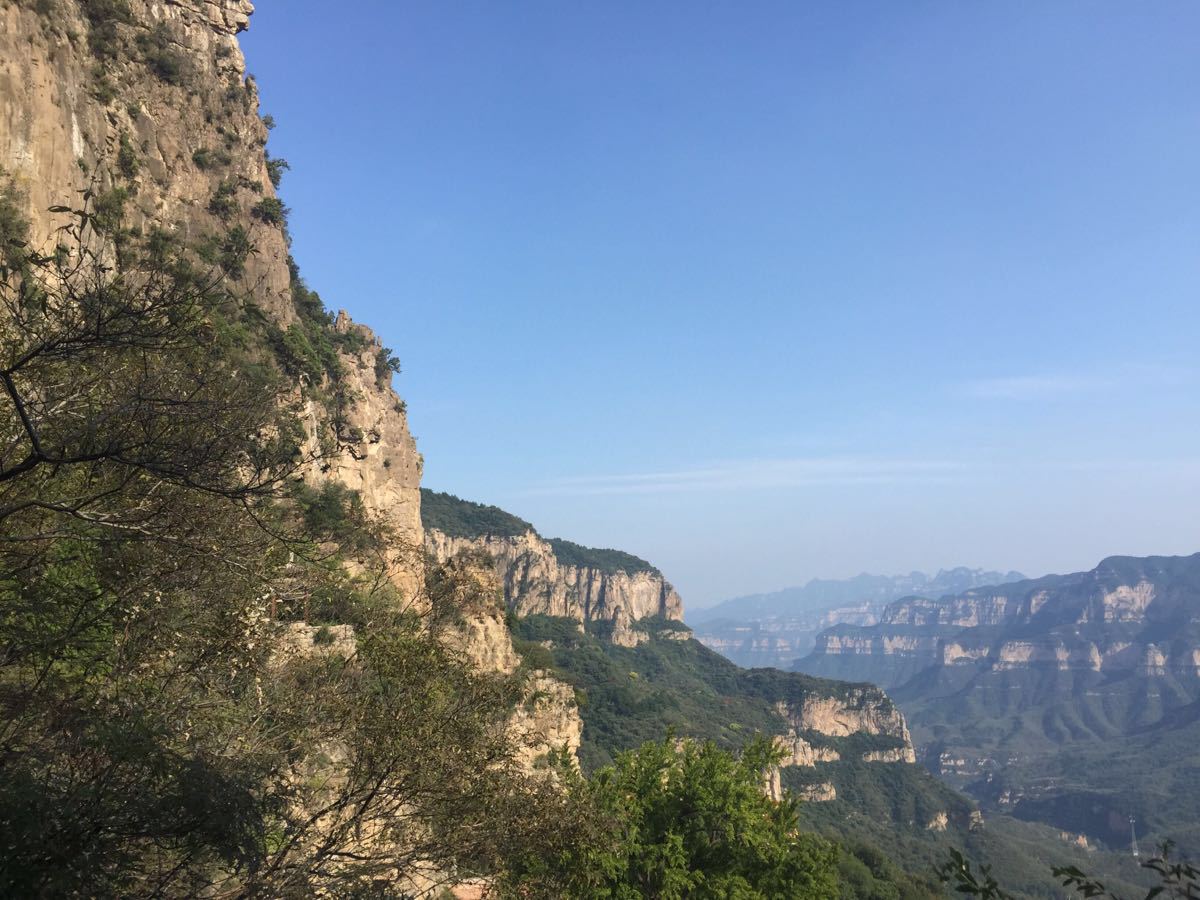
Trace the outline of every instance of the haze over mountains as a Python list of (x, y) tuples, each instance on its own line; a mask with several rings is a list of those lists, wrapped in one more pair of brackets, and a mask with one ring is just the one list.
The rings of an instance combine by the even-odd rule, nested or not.
[(779, 591), (737, 597), (687, 614), (688, 621), (696, 630), (696, 638), (740, 665), (790, 667), (793, 661), (811, 650), (819, 630), (840, 623), (872, 625), (887, 602), (916, 593), (935, 597), (980, 586), (1022, 579), (1022, 574), (960, 567), (940, 570), (933, 577), (917, 570), (906, 575), (884, 576), (864, 573), (849, 579), (813, 579), (803, 586), (786, 588)]

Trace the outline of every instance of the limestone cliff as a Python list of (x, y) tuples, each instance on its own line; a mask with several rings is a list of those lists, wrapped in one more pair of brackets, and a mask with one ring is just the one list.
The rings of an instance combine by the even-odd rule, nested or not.
[[(156, 227), (189, 247), (238, 232), (252, 248), (239, 275), (230, 277), (230, 289), (265, 313), (282, 333), (302, 318), (296, 303), (297, 278), (275, 193), (278, 170), (266, 152), (268, 129), (259, 116), (256, 84), (248, 76), (236, 35), (247, 27), (253, 6), (245, 0), (123, 0), (109, 4), (55, 0), (44, 3), (7, 2), (0, 6), (0, 166), (26, 204), (34, 244), (48, 247), (67, 214), (50, 212), (51, 207), (79, 208), (84, 202), (121, 207), (125, 227), (145, 234)], [(312, 446), (328, 448), (322, 465), (307, 474), (311, 482), (335, 479), (360, 492), (365, 508), (391, 526), (395, 581), (407, 593), (415, 593), (421, 577), (420, 458), (408, 429), (403, 403), (378, 371), (379, 341), (342, 314), (334, 327), (339, 334), (355, 333), (359, 339), (337, 345), (343, 373), (339, 393), (344, 405), (337, 417), (309, 398), (305, 423)]]
[(508, 608), (520, 615), (542, 614), (588, 622), (612, 622), (614, 641), (631, 647), (641, 640), (641, 633), (632, 629), (630, 624), (651, 616), (681, 622), (683, 600), (657, 569), (630, 554), (585, 548), (567, 542), (544, 539), (531, 525), (502, 511), (425, 490), (423, 500), (426, 530), (426, 550), (439, 561), (480, 554), (492, 560)]
[[(915, 752), (904, 716), (883, 692), (871, 686), (850, 687), (833, 694), (810, 693), (795, 700), (781, 700), (774, 706), (786, 725), (785, 733), (775, 738), (775, 744), (784, 754), (778, 769), (793, 767), (820, 769), (821, 765), (853, 758), (868, 763), (916, 763)], [(812, 802), (828, 802), (836, 799), (837, 793), (833, 785), (826, 782), (813, 782), (800, 791), (802, 798)], [(855, 737), (877, 738), (877, 744), (848, 756), (845, 748), (839, 748), (836, 739)], [(777, 797), (782, 789), (781, 773), (777, 770), (769, 774), (767, 790)]]
[[(460, 557), (447, 563), (459, 573), (460, 598), (452, 598), (453, 619), (440, 628), (441, 641), (470, 662), (477, 671), (508, 676), (518, 672), (521, 662), (506, 624), (500, 588), (490, 567), (477, 565), (474, 559)], [(518, 760), (533, 769), (546, 755), (566, 749), (573, 757), (578, 754), (583, 728), (573, 689), (544, 670), (521, 671), (524, 677), (521, 699), (509, 722), (509, 731)]]
[[(0, 164), (25, 190), (36, 244), (48, 240), (63, 218), (47, 211), (53, 206), (78, 206), (83, 188), (99, 192), (120, 186), (131, 197), (125, 211), (132, 227), (156, 224), (191, 240), (211, 233), (220, 220), (208, 207), (223, 181), (235, 186), (229, 198), (246, 223), (253, 203), (274, 193), (264, 151), (268, 132), (258, 114), (255, 84), (245, 77), (245, 63), (235, 36), (247, 27), (252, 7), (246, 0), (133, 0), (106, 8), (63, 0), (46, 4), (7, 2), (0, 9), (0, 95), (4, 100), (0, 132)], [(259, 303), (284, 323), (293, 320), (286, 240), (280, 228), (255, 228), (255, 253), (246, 266)]]

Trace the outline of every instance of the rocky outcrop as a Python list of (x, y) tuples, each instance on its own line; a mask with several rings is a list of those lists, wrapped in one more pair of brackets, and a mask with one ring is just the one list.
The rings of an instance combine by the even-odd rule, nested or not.
[(835, 786), (829, 782), (823, 782), (816, 784), (810, 785), (803, 787), (797, 791), (797, 795), (803, 802), (830, 802), (837, 799), (837, 794)]
[[(235, 35), (246, 27), (252, 6), (243, 0), (129, 0), (129, 22), (119, 21), (115, 8), (101, 14), (108, 19), (102, 30), (93, 27), (76, 3), (7, 3), (0, 10), (0, 94), (4, 99), (0, 122), (0, 164), (25, 190), (35, 243), (44, 244), (64, 218), (47, 211), (54, 206), (78, 207), (84, 187), (100, 192), (120, 185), (130, 196), (125, 212), (131, 228), (158, 225), (190, 241), (210, 233), (218, 223), (208, 205), (222, 181), (237, 185), (233, 200), (243, 213), (272, 190), (264, 152), (268, 132), (258, 116), (255, 83), (245, 78), (244, 60)], [(254, 256), (247, 263), (247, 282), (255, 284), (256, 301), (280, 322), (292, 322), (287, 242), (280, 227), (253, 227)], [(153, 36), (159, 71), (147, 64), (137, 39)], [(123, 145), (131, 148), (134, 164), (119, 174), (117, 160)], [(195, 153), (208, 150), (219, 164), (197, 165)], [(96, 58), (109, 53), (102, 66)]]
[(800, 736), (793, 726), (786, 734), (775, 739), (776, 746), (783, 750), (785, 754), (779, 765), (788, 766), (812, 767), (822, 762), (830, 762), (837, 761), (841, 758), (839, 753), (831, 747), (816, 747)]
[[(809, 731), (834, 738), (860, 734), (891, 738), (898, 742), (898, 747), (868, 752), (863, 758), (868, 761), (915, 763), (915, 753), (905, 719), (898, 708), (880, 690), (868, 688), (849, 688), (841, 696), (807, 696), (797, 703), (779, 702), (776, 709), (789, 725), (788, 739), (795, 747), (807, 743), (797, 736)], [(811, 759), (810, 765), (823, 760), (819, 750), (813, 755), (810, 748), (795, 757)]]
[[(837, 799), (837, 793), (835, 785), (830, 782), (802, 785), (794, 791), (794, 795), (803, 802), (810, 803), (830, 802)], [(768, 772), (763, 791), (772, 799), (778, 802), (783, 799), (784, 793), (780, 771), (777, 767)]]
[[(861, 755), (862, 762), (915, 764), (915, 752), (904, 717), (887, 696), (874, 687), (849, 688), (839, 695), (807, 694), (796, 700), (777, 702), (776, 710), (786, 723), (786, 733), (775, 737), (774, 743), (784, 756), (767, 774), (765, 789), (776, 799), (782, 794), (781, 769), (789, 767), (812, 768), (842, 760), (844, 755), (818, 737), (837, 738), (866, 735), (889, 739), (894, 745), (867, 751)], [(837, 799), (833, 784), (824, 783), (806, 786), (800, 793), (802, 799), (819, 802)]]
[(533, 672), (526, 684), (525, 696), (515, 712), (510, 724), (510, 732), (518, 749), (517, 759), (529, 768), (535, 768), (550, 754), (558, 753), (565, 749), (573, 759), (577, 756), (582, 737), (583, 723), (578, 711), (574, 690), (568, 685), (552, 677), (547, 672)]
[(482, 535), (477, 537), (452, 536), (434, 528), (426, 530), (425, 541), (428, 552), (440, 562), (470, 554), (483, 554), (492, 559), (508, 607), (520, 615), (542, 614), (576, 619), (581, 622), (612, 621), (614, 641), (632, 647), (647, 637), (631, 628), (632, 623), (647, 617), (657, 617), (677, 621), (682, 620), (682, 601), (678, 594), (656, 569), (633, 571), (561, 562), (552, 544), (532, 530), (513, 536)]
[(518, 673), (521, 662), (506, 623), (499, 586), (491, 569), (469, 559), (457, 558), (450, 563), (455, 569), (458, 595), (449, 598), (457, 614), (438, 631), (441, 641), (479, 672), (523, 678), (521, 697), (509, 721), (509, 731), (518, 760), (532, 770), (548, 753), (558, 753), (564, 749), (575, 759), (582, 735), (582, 725), (573, 688), (541, 670)]
[(423, 461), (408, 427), (405, 406), (387, 379), (381, 379), (376, 372), (376, 359), (384, 350), (381, 342), (368, 327), (352, 322), (344, 310), (338, 313), (334, 327), (337, 333), (357, 335), (359, 352), (339, 352), (342, 363), (342, 392), (344, 399), (337, 424), (330, 423), (328, 411), (311, 398), (304, 404), (309, 453), (320, 456), (320, 464), (309, 467), (305, 480), (314, 485), (333, 480), (358, 493), (365, 510), (387, 528), (387, 559), (391, 579), (408, 603), (416, 602), (420, 592), (423, 563), (423, 532), (420, 515), (420, 483)]
[(646, 632), (635, 630), (632, 626), (630, 618), (624, 607), (618, 607), (613, 618), (613, 626), (611, 634), (611, 642), (619, 646), (634, 647), (650, 639)]

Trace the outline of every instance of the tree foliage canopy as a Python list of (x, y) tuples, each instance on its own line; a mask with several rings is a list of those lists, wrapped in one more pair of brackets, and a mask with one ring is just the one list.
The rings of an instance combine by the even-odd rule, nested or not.
[(570, 841), (552, 856), (529, 860), (520, 872), (526, 896), (534, 883), (546, 895), (630, 900), (641, 897), (674, 898), (827, 898), (837, 895), (837, 850), (831, 843), (797, 828), (794, 799), (775, 802), (764, 794), (764, 779), (779, 757), (766, 738), (755, 739), (736, 757), (710, 742), (677, 741), (672, 737), (620, 754), (613, 765), (596, 772), (589, 781), (575, 778), (570, 784), (578, 823)]

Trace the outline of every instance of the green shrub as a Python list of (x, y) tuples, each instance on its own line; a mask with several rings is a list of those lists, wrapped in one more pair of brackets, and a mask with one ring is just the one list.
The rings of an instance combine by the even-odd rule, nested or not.
[(224, 221), (229, 219), (237, 212), (238, 208), (236, 199), (237, 185), (233, 179), (225, 179), (218, 186), (208, 204), (208, 211)]
[(319, 382), (324, 372), (322, 361), (309, 340), (304, 327), (297, 323), (291, 323), (282, 335), (282, 361), (285, 369), (291, 374), (307, 374), (311, 382)]
[[(564, 839), (565, 846), (551, 859), (531, 858), (528, 867), (514, 866), (520, 879), (540, 886), (539, 896), (606, 897), (787, 898), (825, 900), (838, 896), (837, 847), (816, 835), (797, 831), (795, 801), (774, 802), (761, 791), (765, 773), (780, 757), (767, 738), (755, 739), (736, 756), (709, 743), (684, 742), (681, 746), (671, 736), (619, 755), (613, 764), (587, 780), (567, 775), (569, 797), (580, 805), (580, 827)], [(601, 814), (598, 822), (588, 815), (589, 809)], [(512, 891), (514, 896), (526, 894), (528, 889)]]
[(401, 370), (401, 364), (399, 358), (394, 355), (390, 348), (381, 346), (375, 355), (374, 371), (376, 382), (381, 385), (387, 384), (393, 374), (399, 374)]
[(81, 5), (83, 13), (89, 24), (88, 43), (90, 52), (98, 59), (105, 61), (113, 60), (119, 56), (123, 47), (118, 25), (132, 25), (133, 19), (127, 0), (82, 0)]
[(478, 537), (484, 535), (507, 537), (517, 536), (534, 530), (531, 524), (497, 507), (466, 501), (448, 493), (441, 493), (421, 488), (421, 509), (422, 521), (425, 528), (438, 530), (452, 537)]
[(122, 132), (117, 158), (118, 167), (125, 179), (133, 179), (137, 174), (140, 168), (140, 163), (136, 149), (127, 132)]
[(230, 154), (222, 150), (213, 150), (206, 147), (201, 147), (194, 151), (192, 155), (193, 163), (204, 172), (218, 167), (228, 166), (232, 160)]
[(623, 572), (630, 574), (643, 572), (661, 576), (661, 572), (647, 561), (626, 552), (607, 548), (590, 548), (562, 539), (554, 538), (549, 541), (560, 564), (584, 568), (594, 568), (608, 574)]
[(374, 537), (368, 526), (367, 516), (360, 494), (340, 483), (330, 481), (316, 488), (303, 484), (297, 485), (293, 490), (293, 496), (302, 514), (306, 533), (319, 540), (336, 542), (345, 549), (362, 549), (372, 544)]
[(92, 223), (94, 228), (101, 233), (114, 234), (118, 231), (124, 218), (125, 205), (130, 194), (124, 187), (115, 187), (109, 190), (96, 195), (92, 201)]
[(198, 255), (205, 262), (219, 267), (228, 277), (241, 278), (245, 273), (245, 263), (254, 248), (242, 225), (235, 225), (222, 235), (210, 235), (201, 242), (197, 248)]
[(94, 91), (93, 89), (92, 95), (101, 105), (108, 106), (114, 101), (117, 95), (117, 87), (109, 77), (100, 77), (96, 79)]
[(539, 642), (514, 640), (514, 648), (522, 660), (522, 665), (529, 669), (554, 669), (554, 654)]
[(274, 188), (278, 189), (281, 183), (283, 172), (290, 169), (290, 165), (284, 158), (274, 158), (267, 154), (265, 155), (265, 163), (269, 179)]
[(18, 266), (25, 253), (25, 247), (28, 241), (30, 224), (25, 214), (25, 194), (16, 187), (12, 180), (0, 172), (0, 261), (5, 269), (10, 269)]
[(152, 29), (139, 35), (137, 39), (137, 45), (149, 69), (166, 83), (173, 85), (182, 85), (186, 74), (186, 62), (173, 43), (170, 31), (164, 23), (160, 23)]
[(251, 214), (257, 219), (269, 225), (286, 226), (289, 211), (282, 201), (276, 197), (265, 197), (252, 207)]

